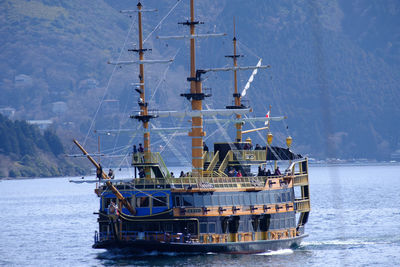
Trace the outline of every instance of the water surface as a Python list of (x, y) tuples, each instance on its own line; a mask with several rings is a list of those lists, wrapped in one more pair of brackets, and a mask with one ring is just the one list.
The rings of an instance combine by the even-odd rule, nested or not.
[(389, 266), (400, 265), (400, 165), (390, 165), (388, 166), (368, 166), (310, 167), (310, 188), (312, 209), (306, 231), (310, 236), (306, 238), (300, 248), (293, 250), (288, 249), (275, 252), (269, 252), (253, 255), (229, 255), (217, 254), (197, 255), (155, 254), (138, 257), (92, 249), (94, 231), (97, 229), (96, 216), (92, 214), (98, 210), (98, 198), (93, 192), (94, 184), (74, 184), (67, 181), (72, 178), (59, 178), (20, 180), (0, 180), (0, 206), (2, 210), (0, 217), (2, 231), (0, 231), (0, 265), (49, 266), (189, 266), (371, 266)]

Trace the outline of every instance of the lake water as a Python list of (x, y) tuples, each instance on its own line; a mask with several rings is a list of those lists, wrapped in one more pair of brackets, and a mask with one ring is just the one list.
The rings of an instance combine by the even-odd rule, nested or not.
[(97, 229), (96, 216), (92, 214), (98, 210), (98, 199), (93, 191), (95, 184), (75, 184), (67, 182), (70, 178), (37, 179), (29, 180), (0, 180), (0, 206), (2, 211), (0, 215), (0, 265), (9, 266), (122, 266), (305, 266), (400, 266), (400, 165), (388, 166), (368, 166), (310, 167), (310, 188), (312, 209), (306, 231), (309, 235), (300, 248), (294, 250), (290, 249), (254, 255), (228, 255), (218, 254), (186, 256), (182, 255), (148, 255), (140, 257), (133, 257), (92, 249), (94, 231)]

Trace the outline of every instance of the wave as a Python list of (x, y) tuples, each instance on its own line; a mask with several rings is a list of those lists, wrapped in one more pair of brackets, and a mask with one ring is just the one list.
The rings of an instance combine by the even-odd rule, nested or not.
[(344, 246), (359, 245), (370, 245), (377, 244), (377, 242), (369, 241), (364, 241), (352, 239), (347, 240), (343, 240), (335, 239), (336, 240), (317, 241), (312, 241), (306, 242), (308, 241), (303, 241), (301, 245), (303, 247), (312, 246), (331, 245), (335, 245), (339, 246), (344, 245)]
[(273, 251), (269, 251), (261, 253), (254, 254), (257, 255), (265, 256), (280, 255), (289, 255), (294, 253), (295, 252), (291, 249), (280, 249), (282, 250)]

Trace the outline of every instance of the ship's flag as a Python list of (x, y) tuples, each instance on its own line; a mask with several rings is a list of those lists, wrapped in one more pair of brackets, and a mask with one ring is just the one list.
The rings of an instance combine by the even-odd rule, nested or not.
[[(268, 126), (269, 124), (269, 120), (266, 120), (265, 122), (265, 126)], [(266, 115), (266, 118), (269, 118), (270, 112), (269, 110)]]

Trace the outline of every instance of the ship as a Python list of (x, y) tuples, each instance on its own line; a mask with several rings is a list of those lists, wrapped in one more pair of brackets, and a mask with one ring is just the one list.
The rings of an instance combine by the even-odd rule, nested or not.
[[(190, 0), (190, 19), (179, 23), (189, 28), (190, 32), (185, 36), (157, 37), (161, 39), (190, 39), (190, 75), (187, 79), (190, 85), (190, 91), (180, 95), (191, 103), (191, 110), (179, 111), (152, 112), (146, 100), (144, 66), (148, 63), (162, 63), (170, 60), (145, 60), (144, 55), (147, 49), (143, 47), (142, 14), (145, 10), (139, 0), (137, 5), (138, 29), (138, 48), (130, 50), (138, 54), (139, 60), (131, 63), (138, 64), (140, 73), (136, 90), (140, 95), (138, 103), (141, 112), (130, 117), (143, 125), (143, 147), (135, 148), (132, 154), (132, 166), (135, 170), (135, 177), (131, 179), (114, 179), (104, 172), (101, 166), (83, 147), (76, 139), (74, 142), (95, 167), (97, 171), (95, 194), (99, 197), (98, 228), (95, 232), (93, 248), (110, 250), (125, 249), (133, 253), (154, 252), (201, 253), (260, 253), (268, 251), (297, 247), (306, 236), (305, 228), (310, 212), (310, 203), (308, 173), (308, 159), (291, 151), (292, 137), (286, 137), (286, 147), (274, 146), (270, 125), (273, 121), (285, 119), (285, 117), (271, 117), (269, 111), (266, 117), (249, 117), (245, 115), (253, 110), (242, 103), (242, 99), (245, 93), (239, 93), (237, 85), (237, 72), (243, 70), (253, 70), (252, 76), (257, 70), (270, 67), (261, 65), (261, 61), (255, 66), (242, 67), (237, 64), (236, 38), (234, 32), (233, 43), (233, 54), (226, 56), (233, 59), (233, 67), (214, 69), (196, 69), (195, 43), (197, 38), (208, 37), (218, 37), (225, 34), (195, 34), (195, 28), (203, 23), (195, 20), (194, 0)], [(191, 140), (191, 171), (174, 177), (166, 165), (160, 153), (151, 151), (150, 136), (152, 129), (150, 121), (168, 116), (185, 116), (190, 118), (191, 124), (188, 136)], [(203, 109), (203, 100), (212, 95), (202, 89), (202, 75), (214, 71), (234, 71), (234, 104), (220, 109)], [(203, 139), (206, 135), (204, 128), (208, 116), (214, 116), (214, 121), (223, 120), (233, 122), (237, 137), (233, 140), (214, 143), (211, 149), (206, 147)], [(264, 132), (265, 144), (254, 147), (250, 139), (244, 139), (243, 135), (256, 131)], [(264, 122), (264, 127), (244, 130), (243, 123), (258, 121)], [(218, 115), (229, 117), (224, 119), (215, 119)], [(270, 166), (274, 166), (272, 172), (264, 170)], [(110, 62), (117, 65), (131, 62)]]

